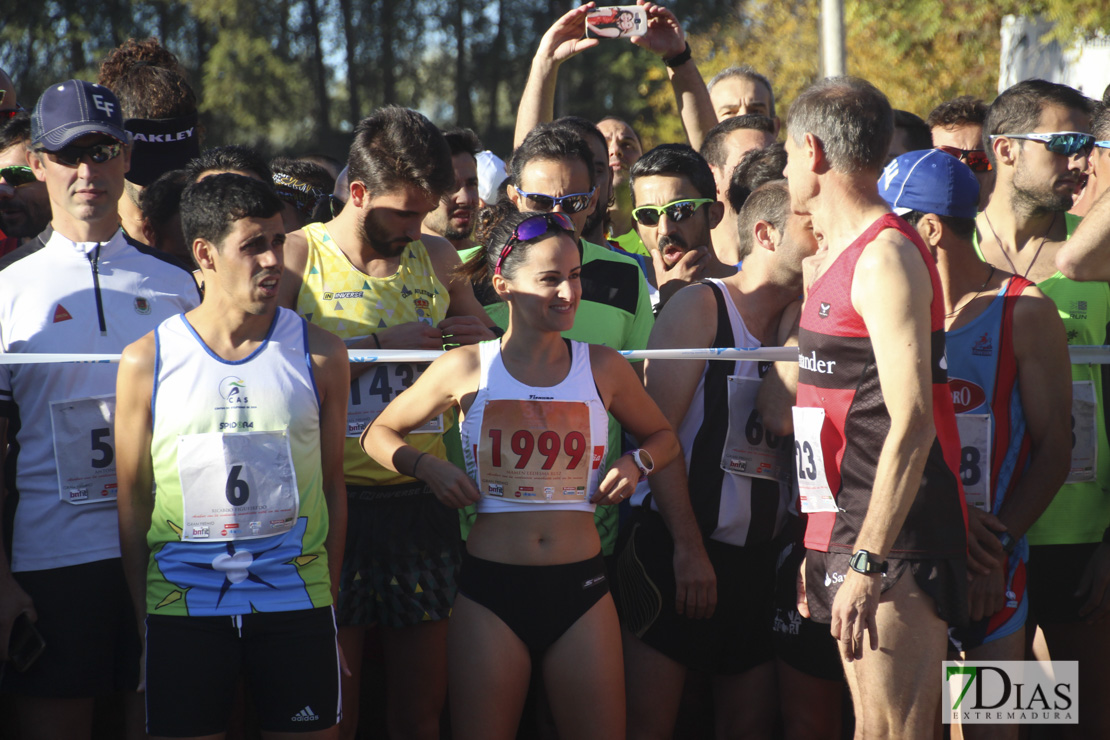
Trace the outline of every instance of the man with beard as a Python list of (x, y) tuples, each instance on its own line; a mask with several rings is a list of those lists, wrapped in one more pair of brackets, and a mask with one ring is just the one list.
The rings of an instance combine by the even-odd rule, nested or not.
[[(790, 475), (787, 438), (751, 434), (762, 424), (752, 405), (770, 363), (673, 360), (649, 360), (645, 375), (647, 388), (680, 436), (686, 455), (641, 482), (631, 500), (636, 512), (622, 534), (615, 592), (623, 629), (629, 738), (663, 738), (673, 734), (688, 669), (712, 674), (718, 737), (770, 737), (776, 714), (771, 610), (780, 535), (788, 523), (791, 498)], [(648, 348), (730, 347), (755, 348), (780, 344), (797, 319), (802, 282), (801, 261), (817, 249), (806, 217), (792, 214), (787, 184), (780, 180), (755, 190), (737, 219), (746, 260), (744, 271), (683, 289), (662, 309)], [(703, 160), (687, 146), (667, 145), (648, 152), (632, 170), (637, 201), (647, 193), (696, 204), (689, 181), (695, 178), (712, 193), (714, 183)], [(720, 218), (720, 203), (698, 205), (678, 226), (697, 221), (701, 226), (687, 234), (708, 237), (708, 209)]]
[[(983, 129), (984, 144), (996, 173), (996, 185), (986, 209), (977, 217), (977, 249), (984, 260), (1028, 279), (1056, 303), (1068, 334), (1068, 345), (1105, 345), (1110, 314), (1110, 287), (1101, 282), (1076, 283), (1056, 271), (1056, 257), (1075, 225), (1065, 213), (1071, 208), (1095, 140), (1089, 133), (1094, 102), (1068, 86), (1030, 79), (1012, 86), (992, 102)], [(1110, 607), (1110, 592), (1103, 587), (1110, 564), (1110, 545), (1103, 540), (1110, 521), (1110, 456), (1103, 409), (1103, 378), (1098, 365), (1073, 364), (1072, 439), (1070, 474), (1050, 505), (1027, 533), (1030, 550), (1028, 577), (1031, 622), (1038, 624), (1052, 660), (1079, 660), (1079, 697), (1084, 707), (1077, 725), (1064, 725), (1076, 737), (1102, 737), (1110, 733), (1110, 705), (1100, 699), (1110, 688), (1110, 633), (1097, 621)]]
[(641, 238), (651, 253), (659, 294), (659, 308), (679, 289), (703, 277), (723, 278), (736, 273), (735, 266), (722, 264), (716, 257), (711, 243), (711, 230), (721, 222), (725, 205), (716, 200), (716, 188), (713, 174), (705, 160), (690, 147), (680, 144), (663, 144), (647, 153), (632, 168), (633, 215)]
[(1092, 127), (1092, 134), (1097, 138), (1089, 160), (1089, 176), (1083, 197), (1089, 201), (1090, 209), (1067, 244), (1063, 246), (1057, 256), (1056, 262), (1059, 269), (1070, 279), (1086, 281), (1110, 281), (1110, 228), (1110, 197), (1104, 194), (1110, 190), (1110, 107), (1103, 105), (1096, 115)]
[(0, 118), (0, 229), (11, 243), (9, 249), (4, 249), (0, 240), (0, 255), (12, 250), (43, 231), (51, 220), (51, 208), (45, 183), (37, 180), (30, 166), (31, 117), (29, 113), (19, 111), (5, 121)]
[(471, 129), (457, 128), (445, 132), (444, 136), (450, 148), (456, 178), (455, 189), (447, 192), (440, 200), (438, 207), (425, 218), (423, 225), (425, 231), (444, 238), (459, 252), (475, 246), (471, 238), (475, 223), (475, 216), (479, 203), (478, 187), (477, 154), (482, 148), (478, 138)]
[[(441, 132), (420, 113), (394, 106), (380, 109), (357, 125), (348, 160), (348, 205), (328, 224), (313, 224), (289, 235), (285, 247), (281, 305), (295, 309), (310, 322), (339, 335), (351, 349), (440, 349), (447, 343), (463, 344), (492, 339), (491, 322), (477, 302), (470, 285), (455, 278), (458, 254), (442, 239), (421, 241), (421, 223), (457, 181), (449, 148)], [(352, 738), (357, 731), (361, 660), (367, 625), (380, 623), (387, 678), (387, 723), (394, 738), (437, 738), (446, 691), (446, 623), (456, 591), (456, 577), (461, 558), (458, 513), (441, 505), (422, 481), (384, 469), (364, 455), (357, 437), (394, 396), (413, 383), (426, 364), (383, 362), (353, 364), (343, 468), (348, 496), (348, 530), (337, 612), (340, 645), (350, 660), (351, 675), (343, 685), (345, 711), (340, 736)], [(444, 458), (444, 419), (436, 419), (405, 438), (411, 445)]]

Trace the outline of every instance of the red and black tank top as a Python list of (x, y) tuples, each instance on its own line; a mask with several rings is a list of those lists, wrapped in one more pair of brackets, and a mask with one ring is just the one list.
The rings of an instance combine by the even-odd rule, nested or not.
[(820, 436), (826, 478), (836, 501), (837, 513), (809, 513), (804, 545), (812, 550), (851, 552), (870, 503), (879, 457), (891, 425), (879, 381), (873, 347), (864, 321), (852, 306), (850, 290), (861, 252), (886, 228), (895, 228), (914, 243), (928, 268), (933, 294), (930, 308), (932, 403), (936, 435), (931, 444), (924, 472), (911, 508), (889, 555), (900, 558), (966, 557), (966, 510), (958, 475), (960, 446), (944, 360), (945, 343), (943, 296), (935, 261), (916, 232), (894, 213), (880, 217), (847, 248), (812, 286), (801, 316), (799, 342), (800, 365), (797, 406), (824, 408), (825, 417)]

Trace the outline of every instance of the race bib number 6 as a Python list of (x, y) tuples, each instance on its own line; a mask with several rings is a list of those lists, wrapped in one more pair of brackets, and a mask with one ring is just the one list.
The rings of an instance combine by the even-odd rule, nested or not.
[(483, 412), (481, 438), (477, 446), (477, 459), (482, 494), (526, 503), (583, 502), (588, 501), (588, 487), (591, 471), (599, 467), (605, 447), (591, 448), (589, 407), (585, 403), (558, 401), (492, 400), (487, 403)]
[(298, 515), (299, 495), (292, 459), (288, 434), (283, 432), (209, 433), (183, 436), (178, 438), (178, 464), (184, 515), (182, 539), (188, 541), (216, 541), (260, 538), (284, 533), (292, 528)]
[[(348, 411), (347, 437), (358, 438), (364, 429), (377, 418), (391, 400), (413, 384), (429, 365), (426, 363), (378, 363), (351, 383)], [(443, 418), (440, 414), (411, 433), (442, 433), (444, 429)]]
[(60, 501), (78, 505), (117, 500), (117, 487), (113, 436), (115, 395), (102, 396), (53, 402), (50, 407), (55, 457), (57, 464)]
[(793, 407), (796, 475), (801, 506), (803, 513), (837, 512), (838, 509), (827, 480), (821, 444), (821, 433), (825, 418), (825, 412), (823, 408), (803, 407)]
[(728, 383), (729, 423), (720, 465), (723, 470), (733, 474), (779, 481), (787, 480), (791, 451), (788, 446), (789, 439), (774, 435), (763, 426), (761, 417), (755, 407), (756, 396), (762, 381), (758, 378), (729, 376)]

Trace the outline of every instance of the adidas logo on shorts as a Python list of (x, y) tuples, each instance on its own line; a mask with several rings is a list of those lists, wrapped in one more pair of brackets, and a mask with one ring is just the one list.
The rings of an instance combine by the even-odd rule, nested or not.
[(301, 710), (291, 718), (291, 721), (298, 722), (315, 721), (319, 719), (318, 715), (314, 713), (310, 706), (307, 706)]

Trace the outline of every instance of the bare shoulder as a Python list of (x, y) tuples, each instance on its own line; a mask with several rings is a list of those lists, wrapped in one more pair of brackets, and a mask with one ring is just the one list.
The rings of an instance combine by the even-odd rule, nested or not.
[(448, 268), (460, 262), (457, 250), (448, 240), (440, 236), (422, 232), (420, 240), (437, 269)]
[(306, 322), (306, 328), (310, 352), (315, 357), (347, 362), (347, 349), (342, 340), (334, 334), (316, 325)]
[(626, 367), (631, 370), (630, 362), (621, 354), (612, 348), (598, 344), (588, 344), (591, 366), (594, 370), (595, 375), (599, 372), (609, 375), (611, 371), (621, 371)]
[(1019, 348), (1023, 345), (1033, 348), (1055, 338), (1051, 335), (1058, 332), (1058, 338), (1066, 340), (1063, 323), (1059, 315), (1059, 310), (1055, 302), (1047, 296), (1034, 285), (1026, 287), (1014, 304), (1013, 325), (1022, 327), (1021, 331), (1014, 331), (1014, 342)]
[(124, 348), (120, 360), (120, 368), (132, 373), (142, 373), (146, 371), (153, 372), (156, 358), (156, 344), (153, 330)]
[(704, 284), (693, 284), (680, 289), (665, 305), (658, 317), (652, 330), (648, 345), (649, 349), (676, 347), (702, 347), (711, 344), (717, 328), (715, 318), (717, 314), (716, 303), (713, 288)]
[(303, 229), (287, 234), (283, 250), (283, 272), (279, 292), (279, 304), (287, 308), (295, 307), (302, 283), (302, 278), (308, 259), (308, 240)]

